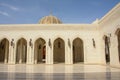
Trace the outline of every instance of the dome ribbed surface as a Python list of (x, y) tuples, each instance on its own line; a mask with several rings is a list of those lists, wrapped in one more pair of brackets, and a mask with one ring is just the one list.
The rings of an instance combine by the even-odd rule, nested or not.
[(42, 18), (39, 22), (39, 24), (61, 24), (62, 23), (57, 17), (50, 15), (48, 16), (46, 16)]

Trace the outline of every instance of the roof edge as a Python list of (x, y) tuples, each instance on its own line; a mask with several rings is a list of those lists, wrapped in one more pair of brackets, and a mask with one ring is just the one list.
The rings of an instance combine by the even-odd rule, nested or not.
[(115, 6), (107, 13), (100, 19), (98, 23), (100, 23), (105, 20), (108, 16), (112, 14), (116, 9), (120, 7), (120, 2)]

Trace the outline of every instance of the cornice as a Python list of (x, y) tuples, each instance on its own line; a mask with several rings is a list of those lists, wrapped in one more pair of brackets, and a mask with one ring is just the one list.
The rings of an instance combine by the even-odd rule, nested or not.
[(98, 29), (98, 25), (96, 24), (9, 24), (5, 25), (0, 25), (0, 31), (7, 30), (79, 30), (83, 29), (94, 30)]

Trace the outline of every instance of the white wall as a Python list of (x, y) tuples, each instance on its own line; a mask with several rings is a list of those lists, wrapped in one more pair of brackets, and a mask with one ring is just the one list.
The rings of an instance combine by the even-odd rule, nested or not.
[[(85, 63), (100, 63), (100, 64), (104, 62), (101, 62), (100, 44), (100, 37), (99, 37), (100, 35), (98, 31), (94, 30), (89, 30), (85, 29), (87, 30), (20, 30), (14, 31), (16, 30), (11, 31), (13, 30), (9, 31), (0, 31), (0, 38), (6, 38), (10, 41), (8, 42), (11, 42), (12, 37), (15, 41), (16, 42), (19, 40), (17, 39), (24, 38), (28, 41), (26, 42), (29, 43), (30, 37), (33, 41), (33, 44), (38, 38), (42, 38), (46, 41), (47, 45), (50, 38), (51, 40), (52, 46), (54, 41), (54, 40), (58, 38), (62, 38), (63, 39), (65, 43), (66, 55), (66, 64), (69, 64), (74, 63), (69, 59), (72, 59), (72, 46), (70, 50), (69, 48), (68, 45), (68, 38), (69, 38), (71, 42), (71, 46), (72, 45), (72, 41), (76, 38), (78, 38), (78, 37), (83, 40), (84, 44), (84, 59)], [(96, 48), (93, 47), (93, 43), (92, 39), (94, 38), (96, 46)], [(51, 54), (48, 55), (52, 57), (49, 58), (52, 58), (53, 52), (52, 54), (53, 47), (51, 50)], [(47, 47), (48, 52), (49, 51), (49, 47)], [(52, 65), (52, 62), (48, 62), (51, 63)]]
[[(99, 24), (101, 36), (102, 37), (105, 35), (109, 37), (110, 37), (110, 42), (111, 40), (110, 44), (111, 42), (110, 49), (110, 65), (113, 66), (120, 66), (120, 64), (118, 54), (118, 44), (117, 35), (115, 33), (118, 28), (120, 28), (120, 4), (119, 4), (113, 8), (107, 15), (107, 16), (104, 17)], [(103, 47), (104, 47), (103, 41), (101, 41)], [(102, 50), (101, 48), (101, 52), (103, 52), (105, 51), (102, 51), (103, 49)], [(111, 36), (108, 35), (111, 34)], [(104, 57), (103, 55), (102, 59)]]

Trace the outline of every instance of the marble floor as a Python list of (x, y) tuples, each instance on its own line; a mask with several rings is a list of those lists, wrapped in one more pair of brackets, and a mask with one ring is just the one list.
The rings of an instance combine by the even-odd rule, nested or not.
[(61, 64), (47, 65), (43, 64), (31, 65), (20, 64), (14, 65), (0, 64), (0, 80), (120, 80), (120, 69), (118, 68), (113, 68), (108, 66), (98, 65), (85, 65), (81, 64), (67, 65)]

